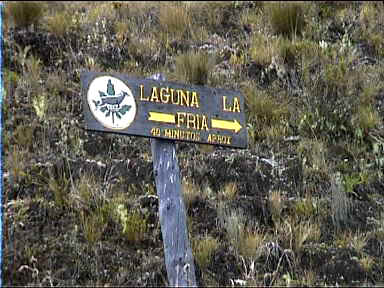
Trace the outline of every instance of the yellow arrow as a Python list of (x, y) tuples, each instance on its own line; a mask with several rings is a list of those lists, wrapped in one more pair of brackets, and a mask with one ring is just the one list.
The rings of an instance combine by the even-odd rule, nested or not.
[(169, 123), (175, 123), (175, 115), (171, 114), (162, 113), (156, 112), (149, 112), (149, 116), (148, 120), (151, 121), (155, 121)]
[(212, 128), (224, 129), (229, 130), (234, 130), (236, 134), (237, 133), (243, 128), (237, 120), (230, 120), (232, 121), (225, 120), (211, 119), (211, 124)]

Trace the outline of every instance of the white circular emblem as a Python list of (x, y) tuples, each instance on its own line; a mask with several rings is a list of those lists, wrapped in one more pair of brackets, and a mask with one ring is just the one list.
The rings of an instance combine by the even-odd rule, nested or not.
[(89, 108), (93, 115), (103, 126), (107, 128), (120, 130), (125, 129), (134, 121), (137, 109), (134, 97), (130, 89), (120, 80), (111, 76), (101, 76), (94, 79), (89, 86), (87, 97)]

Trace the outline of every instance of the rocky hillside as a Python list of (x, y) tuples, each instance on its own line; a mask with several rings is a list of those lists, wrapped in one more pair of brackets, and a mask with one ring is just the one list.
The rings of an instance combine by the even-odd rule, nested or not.
[(150, 139), (88, 131), (84, 129), (80, 75), (82, 71), (114, 72), (144, 78), (162, 71), (170, 81), (237, 90), (245, 95), (248, 138), (248, 149), (240, 150), (177, 141), (177, 150), (183, 185), (183, 195), (187, 210), (188, 230), (196, 267), (198, 285), (259, 286), (312, 286), (316, 285), (379, 286), (384, 284), (384, 124), (384, 6), (382, 2), (321, 1), (296, 3), (245, 1), (215, 2), (7, 2), (3, 10), (3, 123), (2, 138), (4, 163), (2, 208), (3, 216), (2, 284), (7, 285), (58, 286), (166, 286), (167, 282), (150, 143)]

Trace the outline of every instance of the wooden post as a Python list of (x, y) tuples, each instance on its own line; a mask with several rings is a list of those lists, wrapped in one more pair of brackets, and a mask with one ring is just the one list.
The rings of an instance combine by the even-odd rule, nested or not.
[[(151, 147), (157, 194), (159, 198), (159, 215), (163, 241), (164, 245), (164, 253), (169, 285), (177, 287), (184, 286), (191, 286), (196, 287), (196, 283), (194, 262), (191, 249), (188, 238), (186, 215), (186, 211), (183, 200), (179, 166), (176, 154), (176, 146), (174, 141), (152, 138), (151, 141)], [(150, 79), (166, 81), (165, 77), (161, 74), (154, 74)]]

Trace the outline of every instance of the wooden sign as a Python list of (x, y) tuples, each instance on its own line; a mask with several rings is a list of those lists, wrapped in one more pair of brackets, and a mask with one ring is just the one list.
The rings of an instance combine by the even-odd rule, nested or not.
[(225, 146), (239, 148), (247, 148), (247, 134), (244, 109), (244, 97), (240, 92), (194, 85), (187, 85), (178, 83), (148, 79), (137, 79), (125, 75), (113, 73), (105, 73), (87, 72), (81, 74), (82, 86), (84, 90), (83, 97), (83, 104), (85, 121), (89, 130), (118, 133), (131, 135)]
[(221, 89), (216, 89), (193, 85), (185, 85), (166, 81), (164, 75), (160, 73), (154, 75), (149, 79), (135, 79), (122, 74), (86, 72), (81, 74), (81, 78), (83, 93), (83, 108), (85, 120), (89, 130), (117, 133), (138, 136), (151, 137), (151, 146), (157, 194), (159, 198), (159, 218), (161, 226), (164, 248), (165, 264), (168, 276), (168, 285), (176, 287), (187, 286), (196, 287), (195, 267), (191, 248), (188, 237), (186, 213), (182, 196), (182, 190), (179, 166), (177, 161), (175, 140), (243, 148), (247, 147), (247, 132), (245, 127), (244, 98), (239, 92)]

